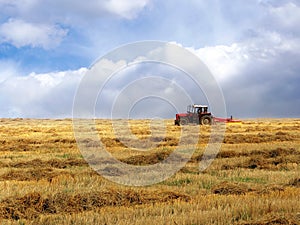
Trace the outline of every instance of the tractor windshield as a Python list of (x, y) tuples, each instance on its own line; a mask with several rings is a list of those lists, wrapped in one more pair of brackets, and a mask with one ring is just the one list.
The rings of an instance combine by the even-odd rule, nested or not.
[(194, 113), (195, 111), (195, 107), (194, 109), (193, 105), (189, 105), (188, 107), (187, 105), (187, 112), (190, 113)]

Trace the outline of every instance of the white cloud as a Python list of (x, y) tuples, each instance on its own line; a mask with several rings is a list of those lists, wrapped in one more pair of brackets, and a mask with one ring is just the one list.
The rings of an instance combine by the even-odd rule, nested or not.
[(18, 67), (17, 63), (11, 60), (0, 60), (0, 84), (10, 78), (19, 74)]
[(9, 42), (17, 47), (29, 46), (36, 47), (41, 47), (47, 49), (53, 48), (58, 46), (64, 37), (67, 33), (67, 31), (57, 26), (42, 24), (37, 24), (29, 23), (19, 19), (9, 19), (8, 21), (0, 26), (0, 42)]
[(290, 2), (286, 2), (286, 3), (277, 7), (272, 7), (270, 8), (270, 12), (271, 16), (275, 19), (278, 25), (285, 29), (293, 30), (296, 28), (300, 29), (300, 7), (295, 4), (296, 3)]
[[(106, 24), (116, 19), (126, 19), (128, 20), (136, 18), (141, 11), (150, 3), (150, 0), (91, 0), (87, 2), (79, 0), (47, 0), (43, 1), (33, 0), (0, 0), (0, 43), (7, 42), (12, 44), (17, 47), (29, 46), (34, 47), (41, 47), (45, 49), (51, 49), (56, 47), (67, 37), (68, 31), (62, 27), (67, 27), (71, 30), (79, 33), (89, 39), (99, 34), (103, 36), (101, 24), (103, 22)], [(99, 36), (97, 36), (97, 41), (99, 41)]]
[[(236, 116), (264, 117), (271, 116), (297, 116), (300, 112), (300, 108), (296, 107), (300, 101), (298, 87), (300, 80), (299, 74), (300, 42), (299, 38), (272, 31), (262, 30), (256, 31), (256, 36), (230, 45), (223, 45), (211, 46), (198, 49), (191, 48), (189, 49), (198, 55), (209, 68), (215, 76), (223, 90), (227, 105), (228, 112), (232, 113)], [(293, 110), (285, 110), (288, 108)]]
[(228, 45), (223, 45), (207, 46), (199, 49), (189, 48), (189, 50), (195, 53), (208, 67), (219, 82), (225, 82), (231, 79), (235, 76), (244, 76), (240, 72), (248, 69), (249, 65), (254, 66), (253, 63), (265, 63), (272, 62), (277, 59), (279, 63), (283, 54), (290, 53), (298, 54), (300, 51), (300, 39), (296, 37), (273, 31), (262, 29), (258, 29), (255, 33), (255, 37), (250, 37), (239, 42)]
[(116, 16), (128, 19), (133, 19), (148, 3), (149, 5), (150, 0), (91, 0), (87, 2), (79, 0), (66, 0), (62, 1), (58, 0), (46, 0), (42, 1), (34, 0), (17, 0), (9, 1), (5, 0), (5, 1), (0, 2), (0, 9), (4, 9), (9, 13), (24, 19), (30, 20), (35, 20), (39, 19), (45, 22), (51, 20), (60, 20), (58, 22), (67, 22), (72, 23), (72, 18), (81, 18), (81, 20), (91, 20), (97, 18), (101, 18), (106, 16), (110, 14)]
[(236, 43), (228, 46), (224, 45), (210, 46), (198, 49), (189, 49), (192, 51), (206, 64), (212, 73), (218, 81), (228, 80), (231, 77), (238, 74), (241, 69), (247, 62), (249, 58), (249, 53), (246, 47), (240, 44)]
[(149, 0), (133, 0), (129, 1), (119, 0), (110, 0), (106, 2), (105, 7), (108, 11), (121, 16), (122, 17), (129, 19), (134, 18), (140, 10), (144, 8), (149, 2)]
[(45, 74), (38, 74), (32, 73), (27, 76), (13, 76), (0, 83), (1, 116), (6, 117), (71, 117), (73, 99), (78, 85), (80, 81), (87, 69), (83, 68), (75, 71), (68, 71), (56, 72)]

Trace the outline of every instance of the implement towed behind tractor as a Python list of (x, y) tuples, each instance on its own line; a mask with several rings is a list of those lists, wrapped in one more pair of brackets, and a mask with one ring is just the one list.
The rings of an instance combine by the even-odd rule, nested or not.
[(182, 113), (176, 114), (175, 125), (186, 125), (190, 123), (204, 125), (210, 125), (217, 122), (242, 122), (239, 120), (234, 120), (232, 117), (228, 118), (221, 118), (213, 117), (213, 116), (210, 111), (209, 113), (208, 110), (208, 106), (206, 105), (199, 105), (195, 104), (193, 105), (189, 105), (187, 108), (187, 113)]

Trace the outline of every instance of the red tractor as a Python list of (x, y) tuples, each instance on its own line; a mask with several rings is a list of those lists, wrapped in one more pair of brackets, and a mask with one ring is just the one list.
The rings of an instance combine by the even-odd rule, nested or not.
[(211, 125), (213, 122), (213, 117), (211, 113), (209, 112), (208, 111), (208, 106), (204, 105), (197, 105), (193, 104), (195, 105), (189, 105), (187, 108), (187, 113), (184, 113), (176, 114), (175, 125), (186, 125), (190, 123), (194, 123), (204, 125)]

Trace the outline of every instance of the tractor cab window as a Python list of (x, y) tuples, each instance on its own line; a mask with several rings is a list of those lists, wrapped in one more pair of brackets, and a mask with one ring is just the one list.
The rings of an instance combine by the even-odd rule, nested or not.
[(190, 104), (187, 108), (187, 112), (190, 113), (194, 113), (194, 107), (191, 105)]

